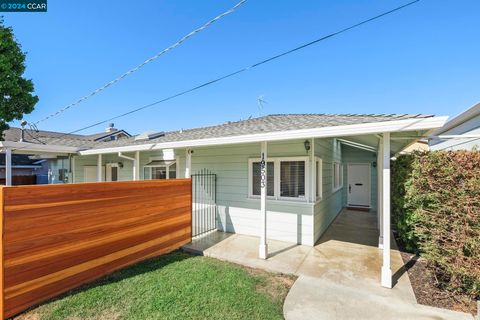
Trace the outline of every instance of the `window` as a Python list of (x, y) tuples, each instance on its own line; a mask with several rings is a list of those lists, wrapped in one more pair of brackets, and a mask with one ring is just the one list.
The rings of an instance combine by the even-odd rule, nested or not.
[(323, 166), (322, 159), (318, 158), (317, 157), (315, 161), (316, 177), (315, 187), (316, 193), (316, 198), (318, 199), (322, 198), (323, 194), (323, 178), (322, 170)]
[(305, 198), (305, 161), (280, 161), (280, 196), (282, 197)]
[(175, 161), (154, 160), (150, 162), (144, 166), (144, 180), (159, 179), (176, 179), (176, 170), (177, 166)]
[[(260, 161), (252, 162), (252, 177), (251, 175), (252, 183), (252, 195), (256, 196), (260, 196), (261, 192), (261, 188), (260, 184), (261, 176), (260, 172), (261, 168)], [(274, 162), (267, 162), (267, 196), (274, 197), (274, 174), (275, 176), (274, 167)]]
[(332, 171), (333, 187), (333, 191), (336, 191), (343, 187), (343, 166), (338, 162), (334, 162), (333, 165)]
[[(297, 200), (302, 199), (307, 199), (308, 189), (307, 191), (308, 162), (306, 157), (294, 157), (292, 158), (269, 158), (267, 162), (267, 197), (277, 199), (292, 199)], [(260, 160), (256, 159), (255, 160), (249, 159), (249, 197), (259, 197), (261, 193), (261, 189)]]

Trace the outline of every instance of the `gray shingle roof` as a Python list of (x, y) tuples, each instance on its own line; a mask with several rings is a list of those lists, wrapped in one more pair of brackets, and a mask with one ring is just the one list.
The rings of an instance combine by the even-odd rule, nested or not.
[[(84, 135), (66, 134), (57, 132), (43, 131), (37, 132), (28, 130), (24, 138), (29, 142), (78, 147), (84, 149), (101, 148), (156, 143), (181, 141), (234, 136), (261, 133), (277, 132), (284, 131), (327, 127), (398, 120), (417, 118), (427, 118), (433, 116), (419, 114), (415, 115), (407, 114), (274, 114), (265, 116), (211, 126), (176, 131), (166, 132), (163, 136), (149, 140), (136, 141), (135, 137), (123, 138), (118, 140), (102, 142), (92, 140), (96, 135)], [(11, 128), (4, 133), (4, 140), (11, 141), (19, 141), (21, 136), (21, 130), (18, 128)]]
[(219, 125), (176, 131), (166, 132), (165, 135), (155, 139), (140, 141), (135, 141), (134, 137), (110, 142), (108, 144), (94, 146), (94, 148), (101, 148), (131, 145), (180, 141), (233, 136), (262, 133), (276, 132), (292, 130), (318, 128), (336, 126), (399, 120), (418, 118), (427, 118), (434, 115), (388, 114), (287, 114), (273, 114), (270, 115), (233, 122), (229, 122)]
[[(127, 134), (124, 130), (120, 130), (108, 133), (104, 132), (88, 135), (71, 134), (59, 132), (47, 131), (40, 130), (36, 131), (28, 129), (25, 129), (24, 140), (26, 142), (38, 144), (60, 145), (65, 146), (83, 148), (91, 148), (98, 144), (104, 146), (105, 142), (95, 140), (97, 140), (121, 132)], [(16, 142), (20, 141), (22, 133), (21, 129), (16, 127), (12, 127), (4, 132), (2, 141), (12, 141)]]

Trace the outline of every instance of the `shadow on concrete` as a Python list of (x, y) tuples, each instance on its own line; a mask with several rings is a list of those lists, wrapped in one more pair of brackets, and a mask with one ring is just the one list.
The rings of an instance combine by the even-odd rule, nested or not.
[(224, 241), (233, 235), (232, 233), (229, 233), (217, 231), (214, 231), (198, 237), (192, 239), (192, 242), (183, 246), (182, 250), (186, 252), (198, 255), (203, 255), (203, 252), (208, 249)]
[(347, 209), (343, 209), (342, 211), (335, 219), (318, 241), (316, 245), (330, 241), (337, 241), (363, 245), (367, 246), (378, 247), (379, 233), (377, 227), (377, 217), (375, 212), (371, 212)]
[(413, 255), (407, 263), (406, 263), (393, 274), (392, 278), (393, 286), (395, 286), (398, 282), (398, 281), (405, 273), (406, 272), (414, 266), (418, 260), (419, 257), (415, 255), (414, 256)]

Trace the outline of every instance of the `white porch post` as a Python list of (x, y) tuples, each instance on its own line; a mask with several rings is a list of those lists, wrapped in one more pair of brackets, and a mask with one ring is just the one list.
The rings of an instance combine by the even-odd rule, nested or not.
[(314, 203), (316, 202), (316, 186), (317, 180), (316, 182), (317, 176), (316, 168), (315, 149), (315, 140), (313, 137), (311, 140), (311, 150), (310, 148), (311, 155), (310, 159), (311, 163), (311, 172), (310, 176), (311, 186), (310, 191), (311, 189), (311, 202)]
[(379, 237), (379, 241), (378, 245), (381, 250), (383, 247), (383, 140), (381, 137), (379, 140), (379, 146), (377, 154), (377, 215), (378, 221)]
[(11, 186), (12, 184), (12, 166), (11, 157), (12, 153), (11, 149), (8, 149), (8, 147), (5, 151), (5, 158), (6, 156), (5, 163), (5, 168), (6, 186)]
[(133, 163), (133, 180), (140, 180), (140, 153), (141, 152), (137, 151), (135, 153), (135, 159)]
[(259, 258), (263, 259), (267, 259), (268, 253), (268, 247), (266, 239), (267, 225), (266, 196), (267, 198), (267, 142), (263, 141), (265, 142), (261, 142), (261, 177), (260, 181), (261, 185), (261, 201), (260, 199), (261, 207), (261, 228), (260, 237), (259, 254)]
[(71, 155), (71, 161), (70, 174), (71, 176), (69, 180), (69, 183), (75, 183), (75, 167), (76, 169), (75, 160), (75, 156)]
[(390, 264), (390, 236), (391, 232), (390, 227), (390, 133), (384, 133), (383, 136), (383, 202), (383, 265), (381, 271), (381, 286), (388, 288), (392, 288), (392, 272)]
[(185, 174), (185, 178), (190, 178), (191, 176), (191, 153), (192, 153), (191, 149), (186, 149), (186, 161)]
[(102, 172), (102, 154), (98, 154), (97, 163), (97, 180), (98, 182), (102, 182), (103, 181)]

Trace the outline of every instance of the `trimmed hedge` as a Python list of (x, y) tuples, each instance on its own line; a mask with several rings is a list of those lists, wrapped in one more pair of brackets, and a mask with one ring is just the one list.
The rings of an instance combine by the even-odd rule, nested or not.
[(398, 234), (405, 244), (408, 250), (418, 253), (428, 261), (429, 268), (433, 271), (440, 286), (453, 291), (467, 293), (475, 297), (480, 297), (480, 151), (436, 151), (425, 153), (415, 153), (411, 155), (402, 155), (392, 163), (392, 208), (393, 220), (396, 225)]

